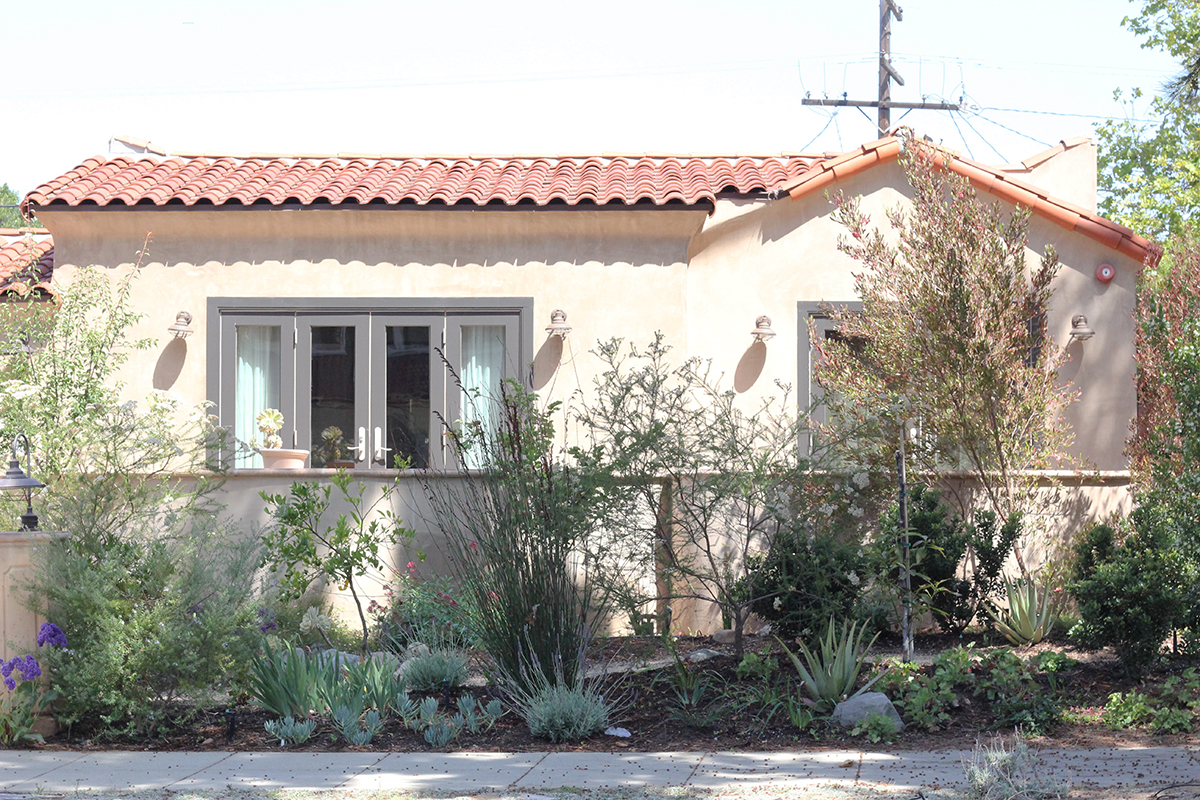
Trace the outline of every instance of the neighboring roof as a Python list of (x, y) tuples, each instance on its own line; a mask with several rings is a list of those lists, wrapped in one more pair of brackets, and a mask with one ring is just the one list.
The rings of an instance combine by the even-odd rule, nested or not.
[(735, 157), (667, 156), (510, 157), (338, 158), (275, 157), (164, 157), (145, 155), (133, 157), (92, 158), (62, 176), (37, 187), (24, 199), (28, 207), (69, 206), (197, 205), (232, 206), (300, 204), (456, 204), (485, 205), (613, 203), (694, 204), (713, 200), (721, 193), (749, 194), (767, 191), (807, 170), (812, 159), (804, 156), (747, 156)]
[(56, 294), (50, 283), (53, 270), (53, 240), (45, 230), (24, 228), (16, 229), (0, 228), (0, 293), (11, 293), (23, 296), (31, 293), (40, 294)]
[[(1050, 196), (1045, 190), (1015, 178), (1009, 172), (1028, 169), (1087, 139), (1068, 140), (1018, 165), (999, 167), (987, 166), (940, 149), (934, 160), (939, 164), (966, 178), (977, 188), (1014, 205), (1020, 205), (1066, 229), (1080, 233), (1151, 267), (1155, 266), (1163, 253), (1161, 246), (1135, 233), (1131, 229), (1102, 217), (1092, 211)], [(779, 194), (787, 193), (794, 201), (846, 178), (881, 164), (897, 160), (901, 151), (901, 139), (889, 136), (833, 158), (815, 161), (804, 174), (785, 182), (776, 189)]]

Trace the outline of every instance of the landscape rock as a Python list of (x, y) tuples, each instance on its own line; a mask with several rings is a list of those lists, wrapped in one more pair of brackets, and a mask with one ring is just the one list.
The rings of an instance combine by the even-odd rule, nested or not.
[(831, 717), (844, 728), (852, 728), (863, 719), (872, 714), (880, 714), (892, 719), (895, 723), (898, 731), (903, 731), (906, 727), (890, 699), (884, 694), (880, 692), (867, 692), (847, 700), (837, 705)]
[(733, 644), (735, 640), (735, 631), (731, 629), (722, 629), (713, 633), (712, 638), (715, 643), (726, 645)]
[(614, 736), (622, 738), (628, 738), (632, 735), (627, 729), (619, 727), (610, 727), (605, 732), (606, 735)]
[(691, 663), (699, 663), (717, 657), (724, 655), (717, 651), (706, 648), (702, 648), (692, 652), (685, 659)]

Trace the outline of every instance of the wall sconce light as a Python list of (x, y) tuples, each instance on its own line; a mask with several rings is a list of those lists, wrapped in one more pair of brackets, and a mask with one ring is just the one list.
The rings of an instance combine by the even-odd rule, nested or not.
[(21, 530), (32, 531), (38, 529), (38, 516), (33, 513), (31, 501), (33, 489), (42, 488), (46, 485), (26, 475), (21, 468), (17, 456), (17, 443), (24, 438), (26, 456), (31, 456), (32, 451), (29, 439), (25, 433), (21, 432), (15, 436), (12, 445), (12, 456), (8, 469), (4, 476), (0, 478), (0, 491), (19, 491), (24, 492), (27, 503), (26, 513), (20, 516), (21, 524)]
[(1085, 341), (1091, 338), (1095, 335), (1095, 330), (1089, 326), (1086, 316), (1082, 314), (1075, 314), (1072, 319), (1072, 327), (1069, 335), (1072, 341)]
[(176, 338), (186, 338), (195, 332), (190, 325), (193, 318), (189, 312), (185, 311), (181, 311), (177, 314), (175, 323), (169, 326), (168, 331)]
[(560, 309), (552, 311), (550, 324), (546, 327), (546, 331), (551, 337), (558, 336), (564, 339), (571, 332), (572, 328), (567, 322), (567, 317), (566, 312)]
[(761, 315), (756, 320), (756, 327), (751, 333), (756, 342), (764, 342), (772, 338), (776, 335), (771, 327), (771, 319), (765, 315)]

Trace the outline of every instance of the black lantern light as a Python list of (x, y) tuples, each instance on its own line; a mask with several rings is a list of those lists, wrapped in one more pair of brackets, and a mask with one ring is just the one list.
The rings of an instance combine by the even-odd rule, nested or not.
[(45, 484), (25, 474), (21, 467), (17, 457), (17, 450), (18, 442), (23, 439), (25, 446), (25, 454), (30, 457), (32, 450), (28, 436), (22, 432), (17, 434), (12, 443), (12, 457), (6, 473), (0, 479), (0, 491), (20, 491), (24, 492), (27, 503), (26, 513), (20, 516), (21, 524), (21, 530), (38, 530), (38, 516), (32, 512), (32, 489), (43, 488)]

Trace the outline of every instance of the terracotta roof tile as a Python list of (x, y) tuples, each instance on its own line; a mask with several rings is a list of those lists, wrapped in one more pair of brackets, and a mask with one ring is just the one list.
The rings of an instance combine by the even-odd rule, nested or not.
[[(1133, 258), (1148, 266), (1154, 266), (1162, 256), (1162, 247), (1119, 224), (1108, 220), (1091, 211), (1050, 196), (1045, 190), (1010, 175), (1001, 168), (983, 165), (943, 150), (935, 159), (937, 163), (966, 178), (979, 189), (1010, 203), (1027, 207), (1033, 212), (1069, 230), (1075, 231)], [(849, 153), (814, 161), (805, 173), (780, 184), (777, 191), (787, 193), (794, 200), (825, 188), (835, 182), (874, 166), (897, 159), (901, 149), (900, 139), (889, 137), (866, 145)], [(1067, 149), (1089, 141), (1085, 136), (1067, 140), (1029, 161), (1038, 164)]]
[(44, 229), (0, 229), (0, 293), (15, 293), (21, 295), (32, 293), (54, 295), (55, 291), (50, 284), (53, 270), (53, 239)]
[(812, 160), (804, 156), (706, 157), (681, 156), (477, 158), (435, 157), (383, 159), (344, 154), (339, 158), (265, 158), (117, 156), (107, 160), (95, 158), (32, 191), (25, 200), (33, 208), (55, 205), (125, 205), (210, 204), (220, 206), (298, 203), (474, 204), (561, 203), (682, 203), (690, 205), (711, 200), (723, 192), (748, 193), (769, 191), (780, 183), (803, 174)]

